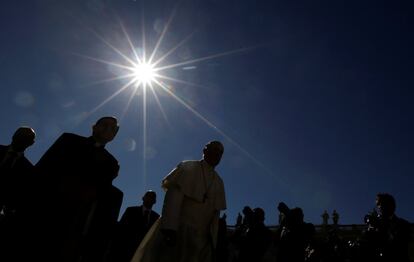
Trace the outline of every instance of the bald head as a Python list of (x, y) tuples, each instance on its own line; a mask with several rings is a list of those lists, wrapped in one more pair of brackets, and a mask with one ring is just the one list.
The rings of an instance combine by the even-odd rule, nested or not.
[(220, 161), (224, 151), (224, 147), (221, 142), (217, 141), (212, 141), (208, 143), (204, 146), (203, 153), (203, 159), (210, 165), (214, 167), (218, 165)]
[(34, 144), (36, 134), (32, 128), (23, 126), (24, 127), (19, 127), (15, 132), (12, 138), (12, 142), (11, 145), (13, 149), (14, 150), (18, 152), (24, 152), (26, 148)]
[(117, 133), (119, 129), (118, 123), (116, 117), (107, 116), (101, 118), (97, 121), (93, 127), (93, 133), (92, 135), (96, 142), (97, 142), (104, 145), (109, 142), (113, 140)]

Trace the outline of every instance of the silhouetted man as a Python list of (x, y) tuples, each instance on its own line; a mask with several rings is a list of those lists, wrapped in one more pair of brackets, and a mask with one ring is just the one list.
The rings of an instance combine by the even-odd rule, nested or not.
[(328, 224), (329, 219), (329, 215), (326, 209), (321, 216), (323, 221), (322, 224), (322, 226), (327, 226)]
[[(115, 224), (117, 215), (122, 201), (122, 193), (112, 186), (112, 180), (117, 176), (119, 168), (117, 160), (105, 149), (105, 145), (114, 139), (119, 128), (116, 118), (112, 117), (102, 117), (93, 125), (91, 137), (85, 137), (70, 133), (63, 133), (36, 164), (36, 171), (42, 178), (44, 192), (43, 199), (44, 203), (42, 210), (45, 216), (45, 226), (50, 245), (45, 246), (47, 253), (52, 252), (50, 259), (56, 261), (77, 261), (81, 258), (85, 261), (96, 255), (105, 236), (102, 231), (110, 230), (105, 225), (109, 227), (111, 223)], [(96, 232), (100, 234), (99, 238), (96, 237)]]
[(33, 165), (24, 155), (25, 150), (35, 142), (35, 133), (33, 129), (29, 127), (20, 127), (14, 133), (11, 144), (6, 146), (0, 145), (0, 209), (4, 213), (0, 225), (0, 253), (3, 258), (9, 257), (10, 261), (18, 261), (23, 259), (19, 246), (23, 244), (23, 236), (27, 234), (26, 229), (26, 224), (24, 220), (28, 206), (26, 203), (31, 194), (33, 181)]
[(115, 256), (113, 260), (119, 262), (125, 261), (129, 262), (134, 254), (135, 251), (146, 234), (153, 224), (160, 216), (159, 214), (152, 210), (152, 206), (156, 203), (156, 193), (153, 191), (147, 191), (142, 198), (143, 203), (139, 206), (133, 206), (127, 208), (118, 224), (118, 230), (117, 237), (114, 244), (115, 252)]
[(31, 182), (33, 173), (33, 166), (29, 160), (24, 155), (25, 150), (30, 146), (34, 144), (35, 138), (35, 133), (33, 129), (29, 127), (20, 127), (14, 133), (11, 144), (6, 146), (0, 145), (0, 210), (3, 209), (4, 215), (7, 216), (12, 216), (23, 203), (25, 197), (27, 197), (26, 193)]
[(378, 213), (376, 217), (374, 216), (369, 217), (368, 222), (368, 229), (365, 231), (363, 240), (366, 241), (365, 259), (370, 261), (399, 262), (409, 262), (408, 247), (410, 240), (410, 224), (405, 220), (395, 215), (396, 205), (395, 199), (392, 195), (385, 193), (381, 193), (377, 194), (376, 203)]
[(156, 228), (151, 229), (142, 242), (132, 261), (155, 261), (206, 262), (214, 261), (213, 253), (217, 242), (218, 223), (220, 210), (224, 210), (226, 206), (223, 181), (214, 169), (220, 162), (224, 149), (223, 145), (217, 141), (211, 141), (203, 148), (203, 160), (181, 162), (162, 182), (162, 186), (166, 191), (163, 208), (162, 215)]
[(304, 215), (302, 209), (297, 207), (298, 208), (289, 209), (282, 201), (278, 207), (280, 212), (281, 212), (286, 216), (280, 227), (277, 233), (277, 262), (303, 262), (305, 259), (305, 250), (312, 242), (315, 231), (315, 229), (313, 225), (309, 223), (305, 223), (303, 219)]
[(336, 210), (333, 210), (332, 217), (333, 225), (336, 227), (338, 225), (339, 219), (339, 215)]

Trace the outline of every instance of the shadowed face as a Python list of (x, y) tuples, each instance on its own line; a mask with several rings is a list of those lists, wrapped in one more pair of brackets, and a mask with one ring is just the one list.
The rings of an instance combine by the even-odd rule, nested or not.
[(214, 141), (209, 143), (204, 147), (203, 152), (203, 159), (210, 165), (214, 167), (218, 165), (222, 157), (224, 151), (224, 147), (223, 146), (220, 142), (216, 141)]
[(97, 122), (93, 127), (93, 136), (94, 138), (98, 143), (105, 144), (113, 140), (117, 133), (119, 128), (118, 124), (116, 119), (114, 118), (104, 117), (106, 118), (102, 118), (99, 120)]
[(147, 208), (151, 209), (152, 207), (156, 202), (156, 193), (152, 191), (148, 191), (143, 197), (142, 199), (143, 201), (143, 205)]

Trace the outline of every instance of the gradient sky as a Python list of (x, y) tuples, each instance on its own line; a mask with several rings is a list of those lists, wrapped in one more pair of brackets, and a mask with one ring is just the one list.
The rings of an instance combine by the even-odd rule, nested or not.
[[(120, 130), (117, 137), (107, 148), (119, 161), (122, 169), (113, 183), (125, 193), (122, 210), (139, 202), (146, 189), (154, 189), (158, 194), (158, 202), (153, 209), (160, 211), (164, 195), (159, 182), (180, 161), (186, 159), (200, 159), (203, 145), (209, 140), (218, 139), (225, 144), (225, 155), (217, 169), (226, 184), (228, 224), (233, 224), (237, 215), (245, 205), (265, 208), (267, 225), (277, 224), (277, 202), (284, 201), (291, 207), (303, 207), (306, 221), (320, 224), (322, 211), (336, 209), (340, 215), (340, 223), (362, 223), (363, 216), (374, 207), (376, 192), (390, 192), (397, 199), (397, 214), (414, 222), (413, 204), (414, 196), (414, 152), (413, 29), (412, 6), (406, 1), (339, 1), (219, 0), (145, 1), (121, 0), (29, 1), (3, 1), (0, 10), (0, 131), (0, 143), (8, 144), (15, 129), (21, 125), (30, 125), (37, 131), (37, 142), (26, 153), (34, 164), (63, 131), (89, 136), (93, 122), (103, 115), (114, 115), (120, 119)], [(151, 92), (147, 98), (147, 144), (145, 166), (143, 158), (143, 92), (137, 93), (123, 118), (123, 114), (133, 89), (128, 89), (96, 111), (92, 110), (126, 82), (119, 80), (97, 84), (97, 81), (117, 76), (116, 68), (79, 56), (80, 54), (120, 63), (126, 61), (92, 32), (97, 33), (128, 56), (132, 54), (120, 25), (121, 21), (138, 51), (142, 49), (142, 27), (144, 22), (147, 49), (154, 46), (175, 7), (175, 15), (159, 49), (159, 57), (192, 33), (191, 38), (166, 59), (162, 64), (172, 64), (243, 48), (247, 50), (170, 69), (164, 74), (195, 85), (167, 81), (171, 90), (233, 140), (224, 137), (160, 89), (156, 89), (168, 121), (164, 117)]]

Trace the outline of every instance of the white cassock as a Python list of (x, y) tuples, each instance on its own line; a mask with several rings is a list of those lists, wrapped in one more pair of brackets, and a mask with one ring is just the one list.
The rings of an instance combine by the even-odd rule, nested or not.
[[(220, 210), (226, 209), (224, 185), (222, 180), (212, 167), (203, 160), (199, 161), (186, 161), (182, 162), (168, 175), (162, 180), (162, 186), (166, 191), (162, 213), (161, 217), (151, 228), (137, 249), (131, 262), (209, 262), (213, 261), (215, 247), (217, 241), (218, 223)], [(160, 231), (162, 229), (169, 229), (177, 231), (177, 241), (174, 247), (167, 246)]]

